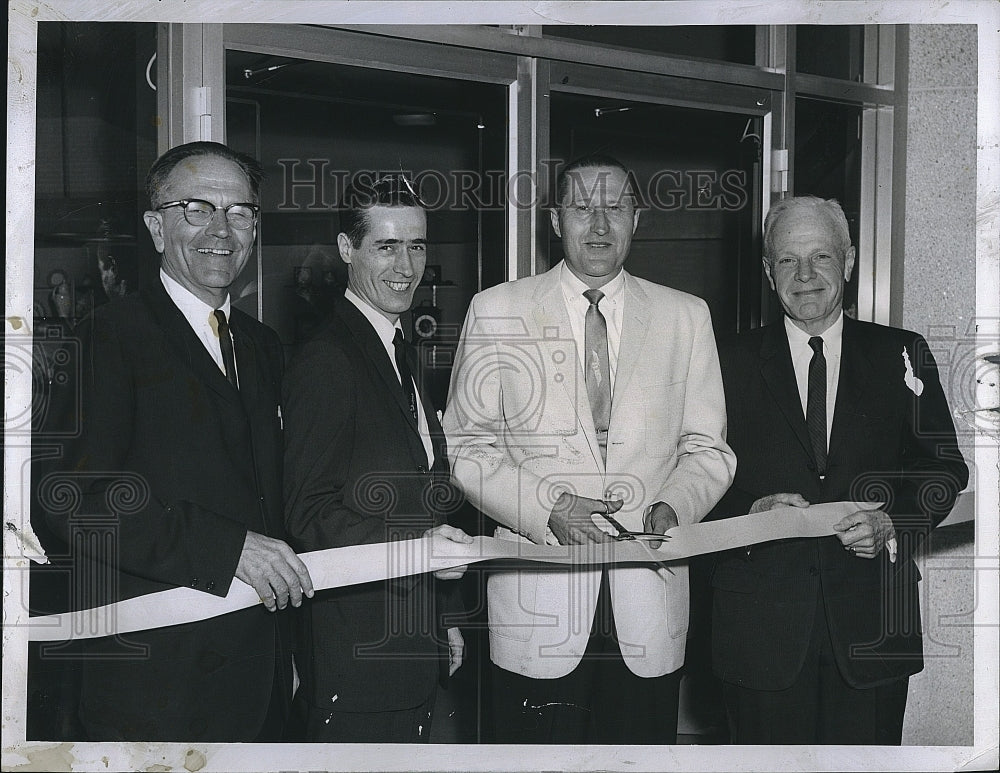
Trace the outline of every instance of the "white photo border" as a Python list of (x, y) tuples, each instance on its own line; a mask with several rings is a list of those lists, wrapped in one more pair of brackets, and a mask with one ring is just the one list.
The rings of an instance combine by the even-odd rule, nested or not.
[[(866, 2), (757, 2), (753, 0), (677, 0), (673, 2), (411, 2), (300, 0), (52, 0), (42, 3), (14, 0), (8, 4), (8, 63), (5, 345), (5, 427), (31, 411), (31, 367), (24, 369), (22, 354), (31, 343), (33, 267), (36, 50), (37, 22), (53, 20), (200, 23), (489, 24), (595, 23), (636, 24), (976, 24), (979, 31), (976, 312), (981, 334), (1000, 341), (1000, 60), (1000, 4), (987, 0)], [(202, 770), (206, 771), (379, 770), (393, 771), (682, 770), (718, 771), (767, 770), (989, 770), (997, 767), (998, 729), (998, 578), (998, 449), (990, 443), (977, 444), (976, 541), (977, 591), (974, 634), (975, 702), (974, 746), (968, 747), (745, 747), (723, 746), (624, 747), (553, 747), (466, 745), (409, 746), (135, 743), (113, 744), (25, 741), (27, 654), (26, 606), (28, 562), (20, 532), (28, 522), (26, 481), (30, 462), (30, 441), (4, 443), (4, 506), (2, 770)]]

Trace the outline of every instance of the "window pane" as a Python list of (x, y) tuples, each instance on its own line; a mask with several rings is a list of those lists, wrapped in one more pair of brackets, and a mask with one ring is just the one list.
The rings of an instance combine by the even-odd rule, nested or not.
[(864, 25), (798, 25), (796, 29), (796, 70), (801, 73), (817, 75), (854, 81), (861, 81), (863, 72), (863, 55)]
[(39, 321), (72, 327), (95, 307), (136, 289), (155, 270), (152, 245), (141, 219), (147, 203), (142, 190), (145, 173), (156, 156), (156, 97), (148, 66), (156, 50), (156, 24), (44, 22), (38, 24), (38, 65), (35, 186), (36, 228), (35, 255), (35, 314)]
[[(414, 333), (412, 340), (427, 344), (422, 373), (437, 407), (444, 409), (452, 353), (470, 300), (479, 289), (504, 280), (505, 169), (507, 130), (504, 86), (229, 50), (226, 56), (227, 88), (227, 139), (231, 146), (259, 157), (266, 174), (261, 191), (261, 283), (246, 269), (234, 292), (235, 304), (255, 314), (259, 292), (263, 319), (290, 346), (304, 339), (320, 323), (347, 282), (347, 268), (338, 251), (339, 210), (344, 189), (353, 178), (363, 192), (378, 175), (406, 171), (428, 206), (428, 268), (414, 298), (414, 310), (403, 316), (402, 324)], [(427, 327), (428, 317), (438, 323)]]
[[(703, 110), (554, 92), (551, 96), (551, 158), (547, 166), (552, 174), (572, 159), (595, 153), (612, 155), (633, 171), (645, 203), (625, 266), (633, 275), (699, 296), (709, 305), (716, 333), (731, 332), (750, 326), (757, 312), (754, 305), (760, 294), (761, 268), (756, 228), (760, 211), (755, 209), (760, 184), (758, 146), (760, 120), (743, 114)], [(563, 242), (550, 230), (549, 255), (551, 265), (564, 257)]]
[(593, 42), (616, 47), (626, 48), (648, 52), (718, 60), (751, 65), (755, 64), (755, 27), (750, 25), (704, 26), (604, 26), (574, 25), (543, 25), (543, 36)]
[[(797, 196), (809, 194), (825, 198), (835, 198), (840, 202), (848, 221), (852, 243), (858, 246), (861, 180), (861, 150), (860, 129), (861, 107), (798, 97), (796, 101), (795, 134), (794, 191)], [(856, 271), (845, 288), (844, 305), (849, 314), (856, 314), (858, 280)]]

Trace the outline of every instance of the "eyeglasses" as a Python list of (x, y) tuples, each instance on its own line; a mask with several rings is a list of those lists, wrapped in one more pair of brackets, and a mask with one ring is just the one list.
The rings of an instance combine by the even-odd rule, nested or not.
[[(173, 207), (182, 207), (185, 220), (192, 226), (201, 227), (206, 226), (212, 222), (216, 212), (219, 208), (207, 201), (195, 199), (174, 201), (160, 205), (156, 209), (161, 210)], [(227, 222), (232, 228), (240, 230), (250, 229), (254, 224), (260, 209), (258, 205), (247, 203), (235, 203), (223, 208)]]

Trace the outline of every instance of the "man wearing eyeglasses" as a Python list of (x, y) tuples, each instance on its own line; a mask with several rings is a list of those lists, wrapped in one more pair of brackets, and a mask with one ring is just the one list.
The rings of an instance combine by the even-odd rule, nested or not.
[(255, 242), (261, 169), (257, 162), (218, 143), (194, 142), (169, 150), (153, 164), (146, 182), (151, 207), (143, 217), (160, 258), (159, 279), (137, 294), (98, 309), (82, 328), (79, 401), (80, 436), (69, 443), (59, 475), (81, 491), (78, 508), (46, 507), (46, 523), (71, 546), (82, 608), (182, 586), (225, 597), (235, 577), (252, 586), (262, 599), (259, 606), (199, 622), (83, 641), (79, 716), (87, 741), (281, 741), (292, 694), (291, 648), (288, 605), (296, 607), (313, 592), (307, 569), (284, 541), (281, 488), (282, 441), (280, 383), (283, 367), (281, 345), (275, 333), (230, 305), (229, 289), (245, 265)]

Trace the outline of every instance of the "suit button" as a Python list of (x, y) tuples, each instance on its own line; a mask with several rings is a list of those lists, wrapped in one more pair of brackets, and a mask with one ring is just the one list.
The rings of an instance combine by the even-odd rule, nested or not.
[(811, 576), (816, 576), (819, 574), (818, 569), (816, 566), (810, 566), (808, 571)]
[(265, 498), (264, 496), (260, 496), (259, 499), (260, 502), (264, 502)]
[(197, 578), (193, 578), (190, 583), (191, 587), (197, 587), (199, 583), (199, 581)]
[(417, 467), (417, 471), (421, 473), (427, 472), (426, 471), (426, 469), (424, 465), (418, 465)]

